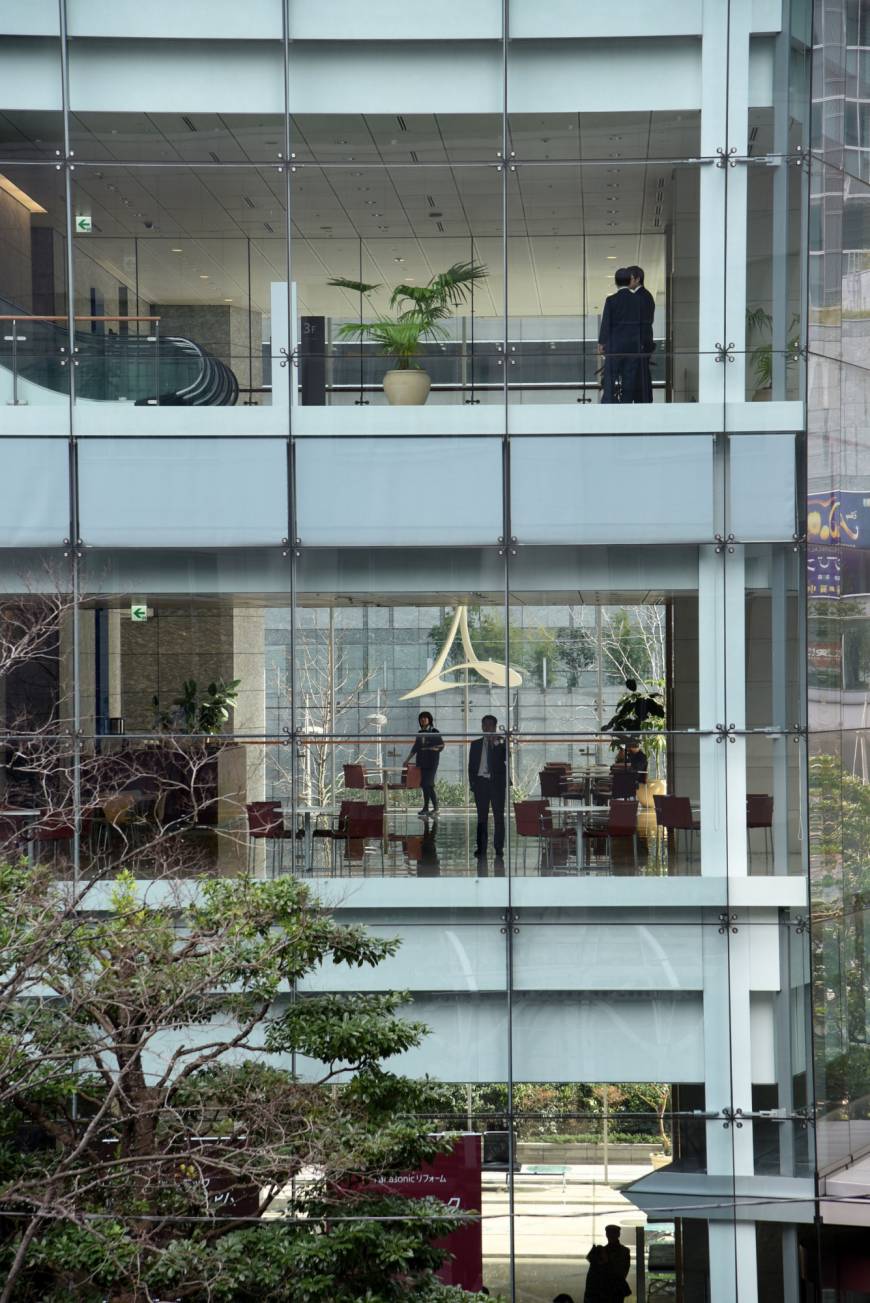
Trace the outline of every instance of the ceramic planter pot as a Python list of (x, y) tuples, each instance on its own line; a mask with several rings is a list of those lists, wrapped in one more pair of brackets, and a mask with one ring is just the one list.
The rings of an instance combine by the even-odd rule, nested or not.
[(427, 373), (418, 369), (396, 369), (385, 372), (383, 384), (388, 401), (392, 405), (425, 405), (430, 390), (431, 380)]

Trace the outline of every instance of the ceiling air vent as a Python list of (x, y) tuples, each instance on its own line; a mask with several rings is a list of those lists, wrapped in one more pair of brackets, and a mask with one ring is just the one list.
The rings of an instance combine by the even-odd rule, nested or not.
[(189, 131), (194, 132), (198, 130), (192, 120), (187, 115), (182, 115), (182, 120), (187, 127)]
[(274, 230), (273, 226), (268, 222), (263, 222), (264, 227), (268, 233), (273, 234)]
[(443, 233), (445, 229), (442, 221), (438, 221), (436, 224), (438, 231)]
[(436, 209), (436, 204), (434, 198), (430, 195), (426, 196), (428, 204), (430, 209)]
[(247, 207), (253, 210), (256, 206), (249, 196), (243, 194), (242, 199)]
[(213, 162), (220, 163), (221, 161), (218, 155), (213, 151), (209, 151), (209, 155)]
[(399, 129), (404, 132), (408, 130), (406, 122), (403, 116), (397, 114), (397, 118), (396, 118)]
[(418, 156), (414, 150), (410, 151), (409, 150), (409, 154), (411, 161), (415, 163), (419, 162)]

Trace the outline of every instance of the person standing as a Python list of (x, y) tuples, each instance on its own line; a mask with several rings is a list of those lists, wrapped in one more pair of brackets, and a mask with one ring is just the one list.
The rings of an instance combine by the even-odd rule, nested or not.
[(423, 805), (418, 813), (420, 817), (428, 817), (430, 806), (433, 816), (438, 814), (438, 800), (435, 788), (435, 783), (441, 752), (445, 748), (442, 736), (434, 724), (433, 716), (427, 711), (422, 711), (418, 716), (418, 733), (404, 764), (410, 763), (413, 758), (421, 773), (421, 786)]
[(609, 1279), (607, 1296), (608, 1303), (616, 1303), (629, 1296), (632, 1292), (627, 1280), (630, 1267), (630, 1251), (620, 1240), (621, 1228), (615, 1224), (605, 1225), (607, 1268)]
[(477, 810), (476, 857), (480, 860), (485, 858), (488, 845), (488, 816), (491, 807), (493, 816), (493, 841), (496, 861), (503, 856), (505, 833), (505, 806), (507, 781), (506, 749), (504, 736), (497, 733), (497, 718), (488, 713), (481, 720), (482, 736), (471, 743), (468, 760), (468, 777)]
[(638, 401), (640, 368), (642, 363), (641, 334), (641, 302), (630, 288), (631, 276), (626, 268), (618, 268), (615, 274), (616, 291), (606, 298), (599, 331), (598, 352), (604, 356), (604, 383), (601, 403), (629, 403)]
[(644, 271), (640, 266), (635, 265), (627, 268), (630, 276), (629, 288), (637, 297), (640, 307), (641, 335), (641, 346), (642, 356), (639, 362), (638, 386), (640, 395), (635, 401), (652, 403), (653, 399), (650, 364), (655, 345), (653, 335), (653, 326), (655, 314), (655, 298), (644, 286)]

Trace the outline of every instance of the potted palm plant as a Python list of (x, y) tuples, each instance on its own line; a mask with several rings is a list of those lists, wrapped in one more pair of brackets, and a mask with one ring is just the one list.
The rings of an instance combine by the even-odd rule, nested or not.
[[(383, 354), (395, 359), (395, 366), (384, 374), (384, 390), (391, 405), (421, 405), (426, 403), (432, 381), (417, 361), (424, 343), (446, 338), (447, 332), (442, 323), (458, 307), (464, 303), (475, 282), (483, 280), (487, 274), (485, 266), (472, 261), (457, 263), (432, 277), (426, 285), (418, 287), (403, 283), (393, 289), (388, 303), (393, 315), (375, 313), (372, 320), (344, 324), (338, 331), (338, 338), (373, 341)], [(369, 284), (344, 278), (333, 278), (328, 283), (332, 286), (351, 290), (367, 297), (383, 287), (378, 284)]]

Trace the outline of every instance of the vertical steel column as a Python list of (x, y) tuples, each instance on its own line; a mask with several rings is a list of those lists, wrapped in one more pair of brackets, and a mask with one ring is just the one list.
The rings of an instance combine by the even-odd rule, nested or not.
[(770, 613), (772, 707), (771, 723), (776, 732), (771, 739), (773, 774), (773, 870), (776, 875), (788, 874), (789, 788), (789, 767), (792, 745), (788, 729), (797, 722), (787, 718), (788, 704), (787, 678), (788, 668), (788, 637), (787, 564), (783, 547), (776, 547), (772, 550), (770, 584)]
[(507, 1176), (508, 1202), (509, 1297), (512, 1303), (517, 1303), (514, 1169), (515, 1155), (513, 1056), (513, 977), (512, 841), (510, 822), (510, 783), (513, 765), (509, 673), (511, 644), (510, 633), (510, 560), (512, 546), (508, 365), (509, 315), (508, 280), (508, 175), (509, 161), (508, 94), (508, 56), (510, 25), (510, 0), (502, 0), (502, 64), (501, 187), (503, 313), (503, 413), (502, 504), (504, 603), (505, 718), (507, 722), (507, 784), (505, 798), (506, 913), (505, 918), (507, 1045), (508, 1172)]
[(701, 403), (723, 402), (723, 364), (716, 361), (715, 344), (727, 345), (724, 304), (726, 271), (723, 258), (726, 236), (725, 178), (727, 174), (727, 60), (722, 53), (728, 50), (728, 3), (723, 0), (703, 0), (702, 13), (701, 80), (701, 159), (718, 159), (718, 166), (701, 166), (699, 179), (699, 276), (698, 333), (698, 398)]
[(750, 36), (752, 25), (751, 0), (727, 0), (727, 17), (726, 144), (728, 163), (724, 170), (725, 185), (724, 334), (723, 344), (734, 343), (733, 360), (725, 365), (725, 403), (744, 403), (746, 396), (746, 289), (747, 285), (748, 165), (745, 161), (731, 167), (731, 160), (747, 158), (748, 142)]
[(771, 366), (771, 399), (786, 399), (786, 351), (788, 343), (788, 306), (789, 296), (788, 273), (789, 197), (789, 101), (791, 40), (787, 22), (788, 4), (784, 8), (782, 28), (775, 39), (773, 77), (774, 92), (773, 99), (774, 124), (773, 135), (773, 150), (776, 160), (773, 181), (771, 241), (771, 291), (772, 295)]
[(61, 71), (63, 141), (63, 159), (57, 170), (63, 169), (64, 180), (67, 292), (67, 322), (69, 394), (68, 414), (69, 418), (68, 464), (69, 468), (69, 534), (67, 558), (70, 563), (69, 573), (72, 587), (72, 753), (73, 775), (73, 880), (77, 890), (80, 876), (81, 842), (81, 703), (80, 662), (80, 537), (77, 448), (75, 436), (75, 387), (76, 377), (74, 256), (73, 251), (74, 219), (72, 189), (73, 153), (70, 149), (68, 35), (65, 0), (58, 0)]

